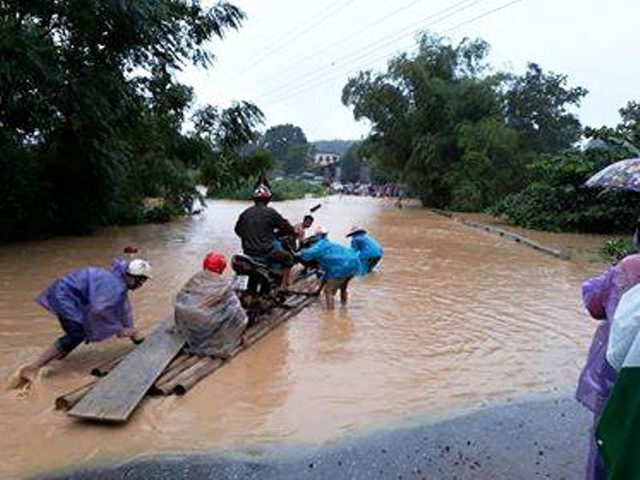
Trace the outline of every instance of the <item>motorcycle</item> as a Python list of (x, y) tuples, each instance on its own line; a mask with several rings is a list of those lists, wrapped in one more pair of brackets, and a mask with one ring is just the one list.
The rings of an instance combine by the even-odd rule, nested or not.
[(287, 296), (281, 287), (282, 281), (282, 275), (276, 270), (271, 269), (267, 264), (243, 254), (232, 255), (231, 266), (236, 275), (233, 287), (237, 294), (243, 307), (247, 313), (249, 320), (249, 326), (255, 324), (259, 316), (270, 311), (277, 306), (284, 304)]
[[(282, 271), (258, 259), (242, 254), (232, 255), (231, 266), (235, 274), (233, 287), (239, 299), (249, 318), (249, 326), (256, 324), (260, 316), (269, 312), (274, 308), (279, 307), (287, 308), (288, 293), (282, 287)], [(297, 252), (301, 249), (310, 246), (313, 241), (313, 236), (298, 243), (288, 238), (277, 238), (284, 251), (292, 255), (299, 262)], [(310, 264), (305, 266), (302, 275), (319, 274), (317, 265)], [(311, 212), (317, 211), (322, 205), (318, 204), (312, 208)]]

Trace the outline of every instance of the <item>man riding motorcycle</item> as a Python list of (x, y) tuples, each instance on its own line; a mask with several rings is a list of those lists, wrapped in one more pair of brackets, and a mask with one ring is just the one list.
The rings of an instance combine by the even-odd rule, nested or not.
[(260, 184), (254, 191), (252, 197), (254, 205), (246, 209), (239, 217), (235, 227), (235, 233), (240, 237), (244, 254), (271, 267), (278, 268), (282, 273), (282, 288), (288, 287), (290, 270), (294, 262), (293, 256), (282, 247), (276, 236), (276, 231), (279, 236), (287, 237), (296, 234), (290, 222), (283, 217), (274, 209), (268, 206), (272, 196), (270, 189), (265, 184)]

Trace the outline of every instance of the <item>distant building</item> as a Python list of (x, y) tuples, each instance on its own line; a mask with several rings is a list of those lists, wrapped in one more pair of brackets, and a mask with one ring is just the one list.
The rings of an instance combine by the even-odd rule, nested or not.
[(330, 183), (337, 181), (340, 181), (341, 174), (340, 163), (340, 155), (329, 153), (315, 153), (312, 164), (315, 169), (321, 172), (325, 182)]

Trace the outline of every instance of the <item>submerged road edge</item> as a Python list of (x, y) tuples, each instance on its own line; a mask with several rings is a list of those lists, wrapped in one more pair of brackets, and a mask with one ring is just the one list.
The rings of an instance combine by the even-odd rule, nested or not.
[(431, 212), (448, 218), (455, 222), (475, 229), (484, 231), (488, 233), (506, 238), (512, 241), (529, 247), (533, 249), (563, 260), (571, 260), (571, 253), (564, 249), (558, 249), (540, 244), (530, 239), (505, 229), (471, 221), (458, 216), (451, 212), (430, 208)]

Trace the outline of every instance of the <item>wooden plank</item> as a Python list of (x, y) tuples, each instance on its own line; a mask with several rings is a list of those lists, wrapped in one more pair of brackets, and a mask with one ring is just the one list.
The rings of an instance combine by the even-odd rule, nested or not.
[(107, 422), (126, 422), (130, 416), (159, 376), (184, 345), (184, 341), (177, 335), (167, 333), (167, 328), (173, 325), (173, 315), (171, 314), (158, 324), (141, 345), (136, 348), (111, 371), (107, 376), (102, 378), (82, 400), (69, 411), (69, 415), (77, 418)]

